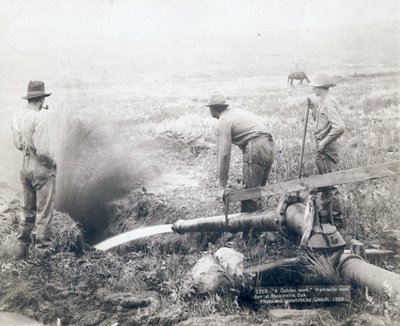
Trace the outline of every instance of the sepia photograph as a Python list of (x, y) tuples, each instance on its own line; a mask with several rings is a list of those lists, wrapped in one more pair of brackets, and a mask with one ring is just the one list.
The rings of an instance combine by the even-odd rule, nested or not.
[(300, 325), (400, 325), (400, 2), (396, 0), (69, 0), (0, 0), (0, 326), (102, 326), (177, 325), (181, 326)]

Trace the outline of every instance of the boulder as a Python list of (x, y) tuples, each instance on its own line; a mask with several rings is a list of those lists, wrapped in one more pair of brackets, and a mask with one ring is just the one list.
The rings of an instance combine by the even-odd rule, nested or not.
[(244, 265), (243, 266), (244, 260), (244, 255), (230, 248), (223, 247), (219, 249), (214, 253), (214, 256), (218, 258), (220, 264), (225, 270), (227, 272), (232, 275), (241, 276), (243, 275)]
[(209, 254), (201, 258), (195, 265), (192, 270), (192, 278), (199, 293), (214, 292), (232, 284), (232, 276), (243, 276), (243, 264), (244, 256), (240, 253), (230, 248), (220, 248), (213, 255)]
[(216, 257), (208, 255), (201, 258), (195, 265), (192, 270), (192, 276), (194, 283), (199, 293), (213, 292), (224, 286), (229, 283), (229, 279), (227, 274), (224, 269), (219, 263)]

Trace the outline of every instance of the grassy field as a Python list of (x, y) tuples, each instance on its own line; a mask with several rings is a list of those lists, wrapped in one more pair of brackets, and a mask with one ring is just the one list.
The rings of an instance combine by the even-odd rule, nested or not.
[[(275, 139), (276, 157), (268, 182), (275, 183), (296, 178), (307, 99), (312, 93), (311, 88), (305, 85), (292, 88), (286, 85), (286, 74), (268, 73), (269, 66), (256, 73), (250, 64), (244, 71), (230, 62), (222, 67), (219, 75), (217, 64), (194, 69), (190, 62), (176, 60), (172, 68), (160, 61), (158, 73), (148, 74), (148, 67), (136, 66), (131, 78), (121, 62), (111, 68), (92, 65), (68, 68), (66, 75), (76, 73), (76, 78), (51, 78), (48, 87), (55, 93), (48, 99), (52, 109), (47, 113), (59, 163), (57, 209), (64, 212), (55, 214), (55, 251), (49, 261), (37, 256), (25, 263), (14, 261), (19, 202), (15, 198), (5, 197), (1, 201), (8, 209), (2, 213), (3, 222), (0, 237), (1, 309), (19, 311), (47, 323), (54, 323), (59, 317), (64, 325), (109, 325), (118, 322), (122, 325), (170, 325), (212, 315), (223, 324), (268, 324), (270, 316), (267, 308), (256, 310), (240, 301), (238, 292), (200, 296), (192, 291), (189, 274), (194, 264), (211, 245), (217, 248), (232, 242), (245, 256), (246, 267), (296, 255), (298, 249), (276, 234), (265, 234), (246, 243), (238, 234), (200, 234), (179, 236), (172, 234), (137, 241), (107, 253), (90, 250), (87, 245), (82, 250), (80, 229), (66, 213), (83, 226), (85, 240), (92, 244), (106, 237), (145, 225), (171, 223), (181, 218), (185, 219), (223, 214), (223, 204), (215, 200), (216, 186), (215, 121), (204, 106), (211, 91), (220, 90), (227, 95), (232, 107), (247, 109), (259, 115)], [(346, 169), (400, 159), (399, 72), (382, 68), (375, 71), (358, 67), (357, 75), (352, 69), (337, 70), (338, 86), (331, 90), (341, 103), (340, 112), (346, 124), (345, 134), (340, 138), (341, 158), (338, 169)], [(385, 230), (400, 229), (400, 186), (397, 176), (380, 180), (340, 186), (340, 196), (347, 219), (347, 228), (341, 233), (346, 240), (356, 238), (368, 246), (385, 247)], [(347, 324), (364, 319), (368, 322), (395, 323), (400, 321), (397, 297), (382, 302), (363, 290), (350, 306), (327, 309), (326, 315), (309, 317), (308, 322), (318, 324)], [(241, 152), (234, 147), (230, 170), (229, 188), (240, 188), (241, 172)], [(312, 130), (314, 125), (310, 122), (306, 142), (304, 176), (314, 175)], [(6, 173), (17, 165), (17, 153), (10, 151), (2, 167)], [(399, 271), (399, 259), (385, 263), (386, 268)], [(274, 207), (280, 198), (271, 198), (263, 203), (265, 207)], [(2, 99), (3, 103), (12, 106), (15, 102)], [(238, 205), (232, 205), (231, 212), (238, 212)], [(171, 74), (181, 62), (179, 73)]]

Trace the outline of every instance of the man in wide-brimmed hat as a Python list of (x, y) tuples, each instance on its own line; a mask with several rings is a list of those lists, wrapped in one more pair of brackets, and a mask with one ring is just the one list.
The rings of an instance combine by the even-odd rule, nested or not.
[(26, 258), (29, 253), (29, 247), (32, 241), (32, 231), (35, 229), (36, 236), (35, 241), (36, 248), (40, 251), (45, 251), (51, 244), (49, 233), (49, 228), (52, 220), (55, 196), (56, 161), (50, 147), (50, 141), (45, 120), (41, 111), (46, 97), (52, 94), (45, 91), (45, 87), (43, 81), (30, 81), (28, 85), (27, 95), (21, 98), (28, 100), (27, 106), (15, 114), (12, 121), (13, 138), (15, 147), (23, 153), (23, 161), (20, 173), (21, 180), (23, 187), (23, 194), (21, 220), (18, 236), (20, 243), (20, 249), (19, 258)]
[[(211, 96), (207, 105), (210, 108), (211, 116), (219, 120), (216, 133), (217, 143), (217, 163), (218, 185), (218, 197), (223, 200), (224, 191), (228, 182), (228, 176), (231, 154), (231, 145), (235, 143), (243, 152), (242, 182), (245, 189), (266, 185), (268, 175), (274, 160), (274, 144), (272, 136), (267, 132), (267, 128), (263, 123), (261, 118), (248, 111), (237, 109), (231, 109), (225, 97), (220, 92), (215, 92)], [(241, 212), (252, 212), (259, 208), (257, 201), (251, 200), (246, 200), (241, 202)]]
[[(329, 88), (337, 86), (327, 74), (322, 73), (313, 78), (310, 85), (313, 87), (313, 91), (316, 96), (320, 98), (320, 104), (312, 106), (313, 115), (316, 122), (315, 127), (314, 135), (316, 143), (316, 163), (319, 174), (323, 174), (333, 172), (336, 165), (339, 159), (337, 140), (343, 133), (345, 129), (344, 123), (339, 113), (339, 103), (337, 99), (329, 93)], [(337, 188), (330, 188), (321, 193), (322, 209), (320, 213), (323, 215), (329, 213), (329, 202), (332, 202), (333, 217), (336, 218), (340, 224), (342, 219), (339, 201), (336, 196)]]

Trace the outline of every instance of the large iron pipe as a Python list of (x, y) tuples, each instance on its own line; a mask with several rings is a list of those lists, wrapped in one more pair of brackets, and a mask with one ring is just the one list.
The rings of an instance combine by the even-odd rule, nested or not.
[(383, 295), (388, 292), (389, 288), (391, 289), (393, 295), (395, 296), (400, 294), (400, 275), (367, 263), (358, 256), (350, 254), (343, 254), (340, 259), (340, 263), (338, 267), (340, 273), (347, 278), (356, 283), (364, 288), (367, 287), (371, 291)]
[(223, 215), (196, 219), (192, 220), (179, 220), (172, 225), (172, 230), (180, 234), (191, 232), (235, 232), (252, 230), (259, 231), (278, 231), (286, 237), (294, 240), (302, 236), (302, 245), (309, 248), (320, 250), (329, 249), (333, 251), (344, 249), (345, 243), (343, 239), (337, 231), (335, 226), (326, 224), (322, 228), (319, 224), (315, 226), (309, 224), (314, 222), (314, 220), (305, 220), (305, 205), (297, 201), (297, 197), (289, 197), (280, 203), (276, 209), (270, 209), (260, 212), (236, 214), (232, 214), (227, 218)]
[(251, 213), (238, 213), (229, 215), (228, 219), (223, 215), (187, 220), (179, 220), (172, 225), (172, 230), (180, 234), (194, 232), (238, 232), (253, 229), (257, 231), (267, 231), (271, 232), (278, 231), (282, 232), (286, 236), (290, 236), (290, 233), (297, 235), (302, 236), (306, 227), (303, 222), (304, 221), (305, 207), (303, 203), (296, 202), (288, 204), (284, 201), (279, 204), (277, 209), (269, 209), (264, 211)]
[(251, 213), (240, 213), (229, 215), (228, 220), (224, 215), (188, 220), (179, 220), (172, 225), (172, 230), (180, 234), (194, 232), (231, 232), (233, 233), (253, 229), (259, 231), (278, 231), (276, 220), (277, 217), (275, 209), (270, 209), (261, 212)]

